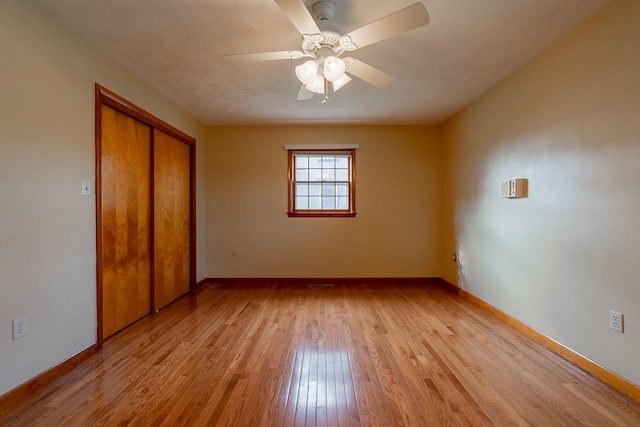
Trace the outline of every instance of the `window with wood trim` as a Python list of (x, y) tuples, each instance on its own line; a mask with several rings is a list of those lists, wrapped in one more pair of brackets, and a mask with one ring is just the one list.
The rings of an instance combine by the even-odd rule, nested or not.
[(330, 217), (352, 217), (356, 216), (355, 205), (355, 149), (338, 149), (334, 150), (288, 150), (288, 181), (289, 203), (288, 215), (293, 217), (297, 216)]

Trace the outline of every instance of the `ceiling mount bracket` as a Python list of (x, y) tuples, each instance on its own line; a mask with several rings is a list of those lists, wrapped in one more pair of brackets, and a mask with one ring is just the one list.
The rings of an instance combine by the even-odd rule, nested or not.
[(336, 8), (334, 4), (330, 1), (326, 0), (322, 0), (313, 4), (312, 7), (313, 18), (317, 21), (330, 21), (334, 17)]

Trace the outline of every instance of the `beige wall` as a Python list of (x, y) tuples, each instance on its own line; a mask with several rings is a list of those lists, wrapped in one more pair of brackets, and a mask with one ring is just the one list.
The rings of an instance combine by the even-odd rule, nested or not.
[[(96, 316), (95, 249), (95, 198), (80, 196), (81, 180), (94, 182), (94, 82), (98, 82), (199, 140), (204, 141), (205, 129), (201, 124), (172, 103), (63, 27), (32, 1), (6, 0), (0, 2), (0, 221), (0, 380), (0, 395), (95, 343)], [(28, 335), (14, 342), (11, 337), (11, 320), (24, 315), (28, 316)], [(205, 238), (200, 238), (199, 259), (203, 258)], [(199, 156), (198, 170), (204, 172), (203, 156)], [(204, 216), (204, 203), (197, 212), (199, 220)], [(199, 224), (200, 233), (205, 234), (206, 224)]]
[[(441, 273), (440, 251), (441, 237), (440, 178), (441, 150), (439, 129), (430, 127), (358, 126), (332, 126), (292, 127), (213, 127), (208, 130), (207, 162), (208, 270), (209, 277), (439, 277)], [(318, 144), (331, 142), (361, 144), (356, 154), (357, 217), (353, 218), (291, 218), (287, 216), (287, 155), (284, 144)], [(231, 251), (237, 251), (237, 259), (231, 259)], [(298, 258), (293, 262), (290, 254), (295, 251)]]
[[(640, 77), (640, 2), (633, 0), (614, 0), (592, 19), (575, 29), (446, 124), (443, 168), (444, 192), (443, 277), (581, 354), (640, 385), (640, 262), (640, 192)], [(529, 178), (529, 198), (516, 200), (498, 198), (499, 181), (518, 177)], [(624, 312), (626, 330), (623, 335), (608, 329), (608, 309)], [(450, 256), (457, 249), (461, 263), (453, 264)]]

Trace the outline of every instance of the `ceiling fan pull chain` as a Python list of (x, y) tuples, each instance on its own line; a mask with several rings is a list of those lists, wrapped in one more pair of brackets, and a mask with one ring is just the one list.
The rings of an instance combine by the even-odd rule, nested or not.
[(328, 81), (325, 77), (324, 82), (324, 96), (322, 102), (322, 104), (325, 104), (328, 100)]

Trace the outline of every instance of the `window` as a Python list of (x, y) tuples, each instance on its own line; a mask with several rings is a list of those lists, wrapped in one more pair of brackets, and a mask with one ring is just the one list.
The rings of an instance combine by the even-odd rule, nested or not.
[(303, 216), (326, 217), (332, 216), (355, 217), (355, 149), (340, 149), (338, 150), (289, 150), (289, 166), (288, 170), (289, 180), (289, 216)]

